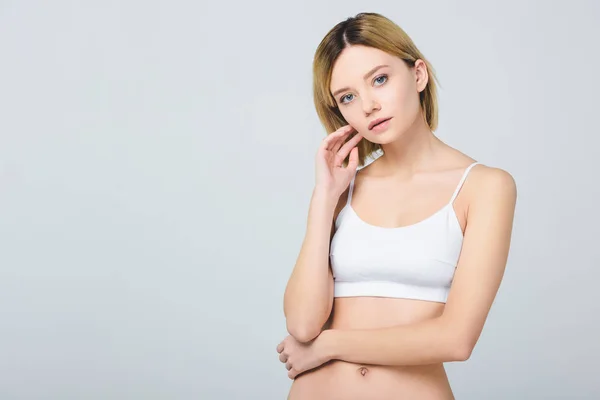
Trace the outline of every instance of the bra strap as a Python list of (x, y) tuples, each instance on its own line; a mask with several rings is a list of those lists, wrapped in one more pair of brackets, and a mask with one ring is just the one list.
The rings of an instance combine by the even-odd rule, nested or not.
[(455, 190), (449, 203), (452, 204), (456, 198), (466, 179), (468, 174), (472, 167), (479, 163), (480, 162), (475, 162), (473, 163), (467, 167), (460, 180)]

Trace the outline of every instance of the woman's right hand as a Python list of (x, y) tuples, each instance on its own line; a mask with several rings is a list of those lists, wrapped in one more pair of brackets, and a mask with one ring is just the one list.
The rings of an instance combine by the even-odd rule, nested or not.
[[(347, 188), (358, 166), (358, 150), (357, 145), (363, 137), (358, 133), (344, 144), (345, 139), (352, 133), (357, 131), (350, 125), (345, 125), (327, 136), (322, 142), (318, 150), (316, 157), (316, 188), (334, 196), (336, 200)], [(343, 167), (343, 160), (350, 154), (349, 161), (347, 167)]]

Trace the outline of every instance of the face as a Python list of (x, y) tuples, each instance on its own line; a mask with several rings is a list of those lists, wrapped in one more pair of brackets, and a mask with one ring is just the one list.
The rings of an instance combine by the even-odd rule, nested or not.
[[(366, 139), (372, 142), (382, 144), (392, 142), (409, 129), (418, 118), (422, 118), (419, 99), (419, 94), (426, 86), (428, 77), (425, 63), (419, 59), (412, 69), (401, 59), (375, 48), (356, 45), (344, 49), (333, 66), (330, 90), (343, 117), (352, 126)], [(369, 129), (369, 124), (377, 118), (392, 118), (383, 129)], [(388, 65), (375, 70), (379, 65)]]

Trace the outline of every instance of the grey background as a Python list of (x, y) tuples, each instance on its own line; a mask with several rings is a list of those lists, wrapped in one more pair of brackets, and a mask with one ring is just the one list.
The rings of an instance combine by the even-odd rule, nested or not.
[(386, 1), (283, 2), (0, 1), (0, 399), (284, 399), (291, 383), (274, 349), (286, 334), (282, 308), (283, 291), (301, 245), (314, 175), (314, 155), (324, 133), (314, 111), (311, 96), (311, 61), (318, 42), (335, 23), (364, 10), (382, 13), (404, 28), (432, 63), (441, 81), (439, 138), (483, 163), (505, 169), (516, 178), (519, 193), (512, 245), (505, 278), (476, 349), (468, 362), (446, 364), (457, 399), (600, 399), (598, 295), (600, 249), (598, 126), (600, 7), (595, 1)]

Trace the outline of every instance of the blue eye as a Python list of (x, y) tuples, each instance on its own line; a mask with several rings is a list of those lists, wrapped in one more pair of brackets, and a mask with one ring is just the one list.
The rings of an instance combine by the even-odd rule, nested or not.
[(385, 77), (387, 82), (387, 75), (382, 75), (380, 76), (376, 78), (375, 77), (375, 81), (376, 81), (381, 78)]
[(350, 95), (346, 95), (344, 96), (340, 99), (340, 101), (342, 104), (346, 104), (344, 102), (344, 99), (348, 96)]
[[(386, 80), (379, 85), (377, 86), (379, 86), (383, 85), (386, 81), (387, 83), (388, 76), (385, 74), (379, 76), (374, 79), (374, 82), (377, 81), (382, 78), (386, 78), (384, 79)], [(344, 95), (341, 99), (340, 97), (340, 103), (344, 104), (348, 104), (343, 100), (349, 96), (351, 95), (349, 93), (348, 95)], [(380, 80), (379, 82), (381, 82)]]

